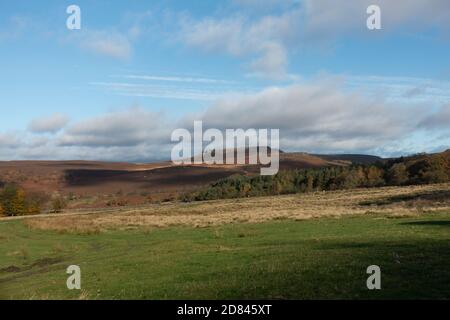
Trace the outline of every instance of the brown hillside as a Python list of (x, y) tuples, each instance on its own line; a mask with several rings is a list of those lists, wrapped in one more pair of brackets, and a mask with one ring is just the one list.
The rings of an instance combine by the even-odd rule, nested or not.
[[(219, 179), (238, 174), (250, 175), (259, 173), (260, 165), (192, 165), (176, 166), (169, 162), (164, 162), (141, 164), (110, 162), (80, 161), (9, 161), (0, 163), (0, 185), (7, 183), (13, 183), (22, 187), (28, 192), (45, 193), (50, 195), (57, 193), (70, 196), (79, 201), (73, 201), (73, 206), (104, 206), (113, 198), (115, 204), (119, 198), (118, 203), (133, 204), (170, 199), (182, 192), (190, 191), (195, 188), (206, 185)], [(318, 167), (343, 164), (304, 153), (284, 153), (280, 152), (280, 170)], [(81, 199), (90, 199), (85, 201)]]

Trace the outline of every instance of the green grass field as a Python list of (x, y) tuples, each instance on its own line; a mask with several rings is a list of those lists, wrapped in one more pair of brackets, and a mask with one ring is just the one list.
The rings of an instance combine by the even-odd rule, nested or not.
[[(242, 223), (203, 228), (179, 227), (114, 231), (85, 235), (34, 230), (17, 221), (0, 222), (0, 299), (213, 299), (267, 299), (356, 298), (360, 299), (407, 298), (450, 298), (450, 212), (432, 213), (413, 218), (395, 218), (377, 215), (356, 216), (337, 218), (322, 218), (303, 221), (282, 220), (255, 224)], [(82, 274), (82, 291), (69, 291), (66, 287), (66, 267), (72, 264), (80, 265)], [(366, 287), (366, 268), (373, 264), (381, 266), (382, 275), (382, 290), (369, 291)]]

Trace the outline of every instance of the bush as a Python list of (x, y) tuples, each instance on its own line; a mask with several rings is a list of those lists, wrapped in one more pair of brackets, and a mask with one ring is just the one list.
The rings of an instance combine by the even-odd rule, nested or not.
[(26, 210), (28, 215), (31, 215), (40, 214), (43, 206), (48, 203), (49, 199), (48, 195), (44, 193), (31, 193), (25, 196), (25, 204)]
[(2, 208), (3, 215), (10, 216), (18, 216), (27, 214), (27, 209), (25, 202), (25, 192), (21, 189), (13, 185), (7, 185), (0, 194), (0, 204)]
[(67, 203), (64, 197), (60, 196), (54, 196), (51, 202), (51, 211), (54, 213), (60, 213), (66, 208), (67, 204)]

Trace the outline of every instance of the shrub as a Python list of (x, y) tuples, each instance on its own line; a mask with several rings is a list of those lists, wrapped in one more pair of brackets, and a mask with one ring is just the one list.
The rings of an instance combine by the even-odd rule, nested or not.
[(21, 189), (13, 185), (7, 185), (0, 194), (0, 202), (2, 209), (3, 214), (7, 216), (17, 216), (24, 215), (28, 212), (25, 203), (25, 192)]
[(51, 209), (53, 213), (60, 213), (66, 208), (67, 204), (67, 203), (64, 197), (60, 196), (54, 196), (51, 202)]

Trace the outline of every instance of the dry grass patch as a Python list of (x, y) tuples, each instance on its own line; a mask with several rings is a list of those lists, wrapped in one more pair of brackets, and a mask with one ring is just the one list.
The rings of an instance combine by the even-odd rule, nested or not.
[(87, 216), (89, 215), (75, 215), (73, 216), (47, 217), (40, 218), (36, 218), (24, 220), (24, 223), (31, 228), (45, 230), (51, 230), (63, 233), (90, 234), (96, 234), (101, 232), (103, 230), (97, 225), (92, 223), (95, 215)]
[(450, 209), (450, 184), (431, 185), (347, 190), (340, 191), (253, 198), (223, 200), (191, 203), (170, 203), (131, 209), (124, 208), (106, 213), (99, 213), (78, 215), (74, 214), (24, 220), (27, 225), (32, 228), (87, 234), (100, 232), (109, 229), (124, 229), (142, 227), (155, 228), (181, 225), (199, 227), (213, 226), (239, 222), (255, 223), (273, 220), (284, 219), (302, 220), (321, 217), (338, 217), (346, 215), (376, 214), (387, 215), (394, 217), (416, 216), (425, 212), (438, 211)]

